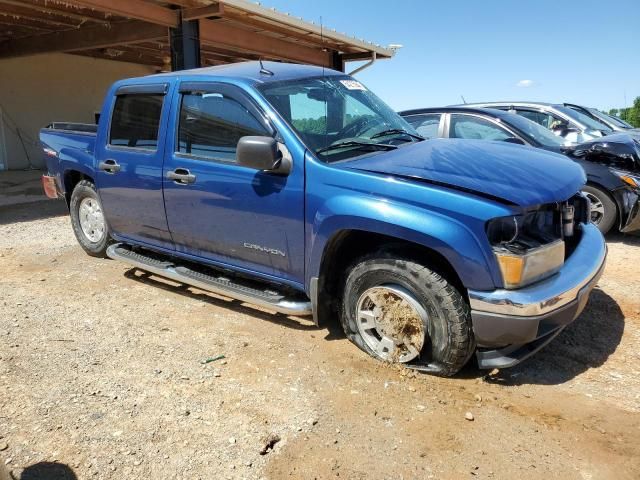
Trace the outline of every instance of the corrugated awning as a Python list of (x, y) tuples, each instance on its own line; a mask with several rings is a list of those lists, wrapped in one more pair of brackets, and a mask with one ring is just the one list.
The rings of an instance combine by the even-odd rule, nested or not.
[(335, 67), (342, 62), (371, 59), (374, 55), (379, 59), (390, 58), (395, 54), (393, 50), (336, 31), (244, 0), (204, 1), (194, 0), (155, 1), (151, 0), (0, 0), (0, 58), (55, 52), (62, 52), (165, 67), (171, 60), (169, 30), (180, 26), (183, 21), (197, 21), (199, 29), (201, 62), (203, 66), (258, 59), (296, 62)]

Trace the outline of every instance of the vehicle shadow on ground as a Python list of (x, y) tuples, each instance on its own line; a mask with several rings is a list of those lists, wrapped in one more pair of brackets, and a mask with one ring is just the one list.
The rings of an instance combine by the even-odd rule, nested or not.
[(45, 200), (21, 204), (9, 205), (0, 207), (0, 225), (38, 220), (65, 215), (69, 214), (66, 204), (63, 200)]
[[(41, 462), (31, 465), (24, 469), (19, 477), (12, 474), (7, 476), (8, 479), (23, 480), (77, 480), (78, 478), (72, 469), (68, 466), (62, 463), (50, 462)], [(4, 476), (0, 475), (0, 479), (4, 480)]]
[(627, 245), (640, 247), (640, 234), (626, 234), (617, 232), (615, 233), (610, 233), (606, 238), (607, 243), (621, 243)]
[(461, 374), (472, 378), (485, 375), (484, 380), (490, 383), (512, 386), (528, 384), (549, 385), (556, 385), (564, 383), (592, 368), (596, 368), (604, 364), (610, 355), (614, 353), (622, 338), (625, 325), (625, 316), (615, 300), (597, 287), (591, 294), (589, 302), (583, 313), (547, 346), (528, 360), (512, 368), (501, 370), (494, 374), (488, 374), (476, 368), (468, 368)]
[(125, 277), (153, 287), (176, 293), (195, 300), (219, 307), (228, 309), (236, 313), (244, 314), (297, 330), (320, 330), (310, 320), (306, 320), (296, 317), (291, 317), (283, 314), (263, 312), (257, 308), (246, 307), (243, 302), (200, 290), (185, 284), (180, 284), (167, 280), (161, 278), (140, 270), (134, 267), (128, 270), (124, 274)]

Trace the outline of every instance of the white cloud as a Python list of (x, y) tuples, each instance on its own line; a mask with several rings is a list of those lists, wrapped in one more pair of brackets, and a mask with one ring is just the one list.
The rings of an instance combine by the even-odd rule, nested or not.
[(533, 80), (525, 79), (517, 82), (516, 85), (518, 87), (525, 88), (532, 87), (535, 83)]

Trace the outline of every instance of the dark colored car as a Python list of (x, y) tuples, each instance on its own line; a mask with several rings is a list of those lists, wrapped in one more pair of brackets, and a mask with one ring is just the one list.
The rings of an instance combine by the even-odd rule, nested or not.
[(607, 125), (613, 132), (626, 133), (634, 135), (640, 135), (640, 128), (636, 128), (618, 117), (602, 112), (594, 108), (581, 106), (579, 105), (569, 103), (565, 103), (564, 106), (579, 112)]
[(590, 199), (592, 207), (591, 216), (593, 221), (604, 234), (616, 226), (622, 233), (640, 229), (640, 143), (628, 135), (620, 134), (594, 139), (575, 146), (565, 145), (563, 139), (540, 125), (520, 115), (500, 110), (474, 107), (445, 107), (411, 110), (399, 113), (425, 138), (457, 138), (478, 139), (513, 142), (564, 154), (572, 158), (581, 165), (587, 174), (588, 180), (582, 191)]

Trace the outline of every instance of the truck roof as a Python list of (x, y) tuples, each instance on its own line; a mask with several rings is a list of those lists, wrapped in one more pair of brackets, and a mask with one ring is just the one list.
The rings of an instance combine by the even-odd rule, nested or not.
[[(246, 81), (253, 83), (266, 83), (320, 76), (327, 76), (344, 75), (343, 72), (317, 66), (267, 61), (262, 61), (262, 68), (259, 61), (244, 62), (201, 68), (156, 74), (135, 79), (137, 83), (145, 83), (160, 80), (196, 80), (208, 77), (221, 77)], [(261, 68), (273, 73), (273, 75), (261, 73)], [(122, 81), (128, 83), (133, 79)]]

